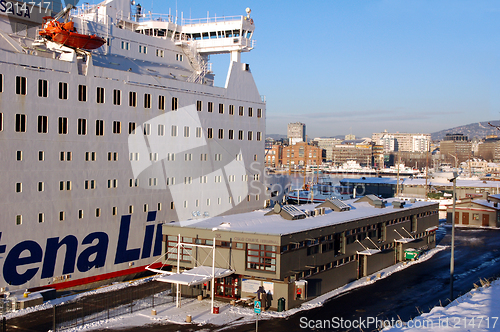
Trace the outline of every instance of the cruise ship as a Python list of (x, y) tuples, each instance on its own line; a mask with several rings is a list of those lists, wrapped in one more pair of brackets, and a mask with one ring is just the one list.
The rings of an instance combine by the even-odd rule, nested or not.
[[(241, 62), (241, 53), (251, 51), (255, 44), (253, 37), (255, 26), (248, 7), (242, 16), (195, 19), (186, 20), (169, 14), (159, 15), (148, 13), (128, 0), (108, 0), (96, 5), (68, 6), (60, 11), (29, 3), (0, 0), (0, 120), (1, 216), (0, 245), (1, 291), (50, 287), (58, 289), (78, 287), (105, 280), (122, 278), (144, 271), (144, 267), (158, 261), (162, 250), (162, 225), (176, 221), (186, 226), (205, 218), (251, 211), (266, 206), (267, 196), (262, 182), (266, 103), (256, 87), (249, 64)], [(216, 87), (209, 57), (230, 53), (225, 87)]]

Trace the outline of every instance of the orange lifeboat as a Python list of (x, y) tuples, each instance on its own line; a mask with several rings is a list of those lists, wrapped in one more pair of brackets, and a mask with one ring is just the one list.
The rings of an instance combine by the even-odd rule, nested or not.
[(73, 22), (60, 23), (51, 17), (44, 17), (44, 19), (48, 20), (44, 25), (43, 29), (39, 31), (39, 35), (48, 40), (76, 49), (84, 49), (89, 50), (96, 49), (102, 46), (106, 41), (102, 38), (95, 35), (90, 35), (78, 34)]

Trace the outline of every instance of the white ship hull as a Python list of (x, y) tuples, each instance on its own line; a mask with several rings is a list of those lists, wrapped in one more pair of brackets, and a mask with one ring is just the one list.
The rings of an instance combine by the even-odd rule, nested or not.
[[(130, 1), (108, 1), (107, 6), (76, 13), (74, 19), (79, 31), (104, 34), (110, 43), (91, 54), (65, 50), (57, 51), (55, 45), (32, 45), (34, 35), (32, 29), (20, 37), (12, 28), (21, 24), (16, 15), (0, 15), (0, 111), (1, 115), (0, 134), (1, 200), (0, 267), (2, 271), (0, 287), (6, 290), (46, 287), (65, 288), (139, 272), (160, 257), (162, 247), (162, 224), (174, 221), (190, 222), (195, 219), (250, 211), (265, 206), (266, 195), (260, 180), (262, 176), (265, 126), (265, 107), (247, 65), (239, 62), (239, 56), (233, 54), (225, 88), (212, 86), (213, 76), (201, 70), (190, 60), (186, 45), (171, 38), (146, 35), (132, 31), (149, 27), (156, 33), (164, 26), (166, 31), (174, 26), (172, 22), (136, 24), (116, 8)], [(224, 53), (225, 39), (221, 39), (217, 53)], [(248, 23), (241, 19), (237, 23), (248, 32)], [(208, 50), (198, 45), (198, 55)], [(101, 10), (120, 12), (122, 16)], [(243, 116), (238, 113), (240, 106), (244, 111)], [(88, 14), (85, 21), (78, 20)], [(191, 33), (196, 25), (190, 25)]]

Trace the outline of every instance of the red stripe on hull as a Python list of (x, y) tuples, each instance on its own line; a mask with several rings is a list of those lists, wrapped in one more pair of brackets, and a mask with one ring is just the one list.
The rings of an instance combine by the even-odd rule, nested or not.
[[(29, 289), (31, 291), (37, 291), (49, 288), (53, 288), (57, 290), (69, 288), (92, 283), (124, 276), (142, 272), (146, 272), (146, 266), (142, 266), (118, 271), (84, 278), (67, 281)], [(156, 263), (149, 266), (152, 268), (159, 268), (164, 264), (160, 263)]]

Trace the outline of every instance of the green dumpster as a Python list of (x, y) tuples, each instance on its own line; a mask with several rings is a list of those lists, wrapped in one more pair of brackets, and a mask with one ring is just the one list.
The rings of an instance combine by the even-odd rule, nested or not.
[(277, 310), (279, 312), (281, 312), (285, 310), (285, 299), (282, 297), (278, 299), (278, 303)]
[(418, 259), (419, 255), (420, 255), (420, 251), (416, 249), (411, 248), (404, 250), (405, 255), (405, 259), (408, 260), (413, 260)]

